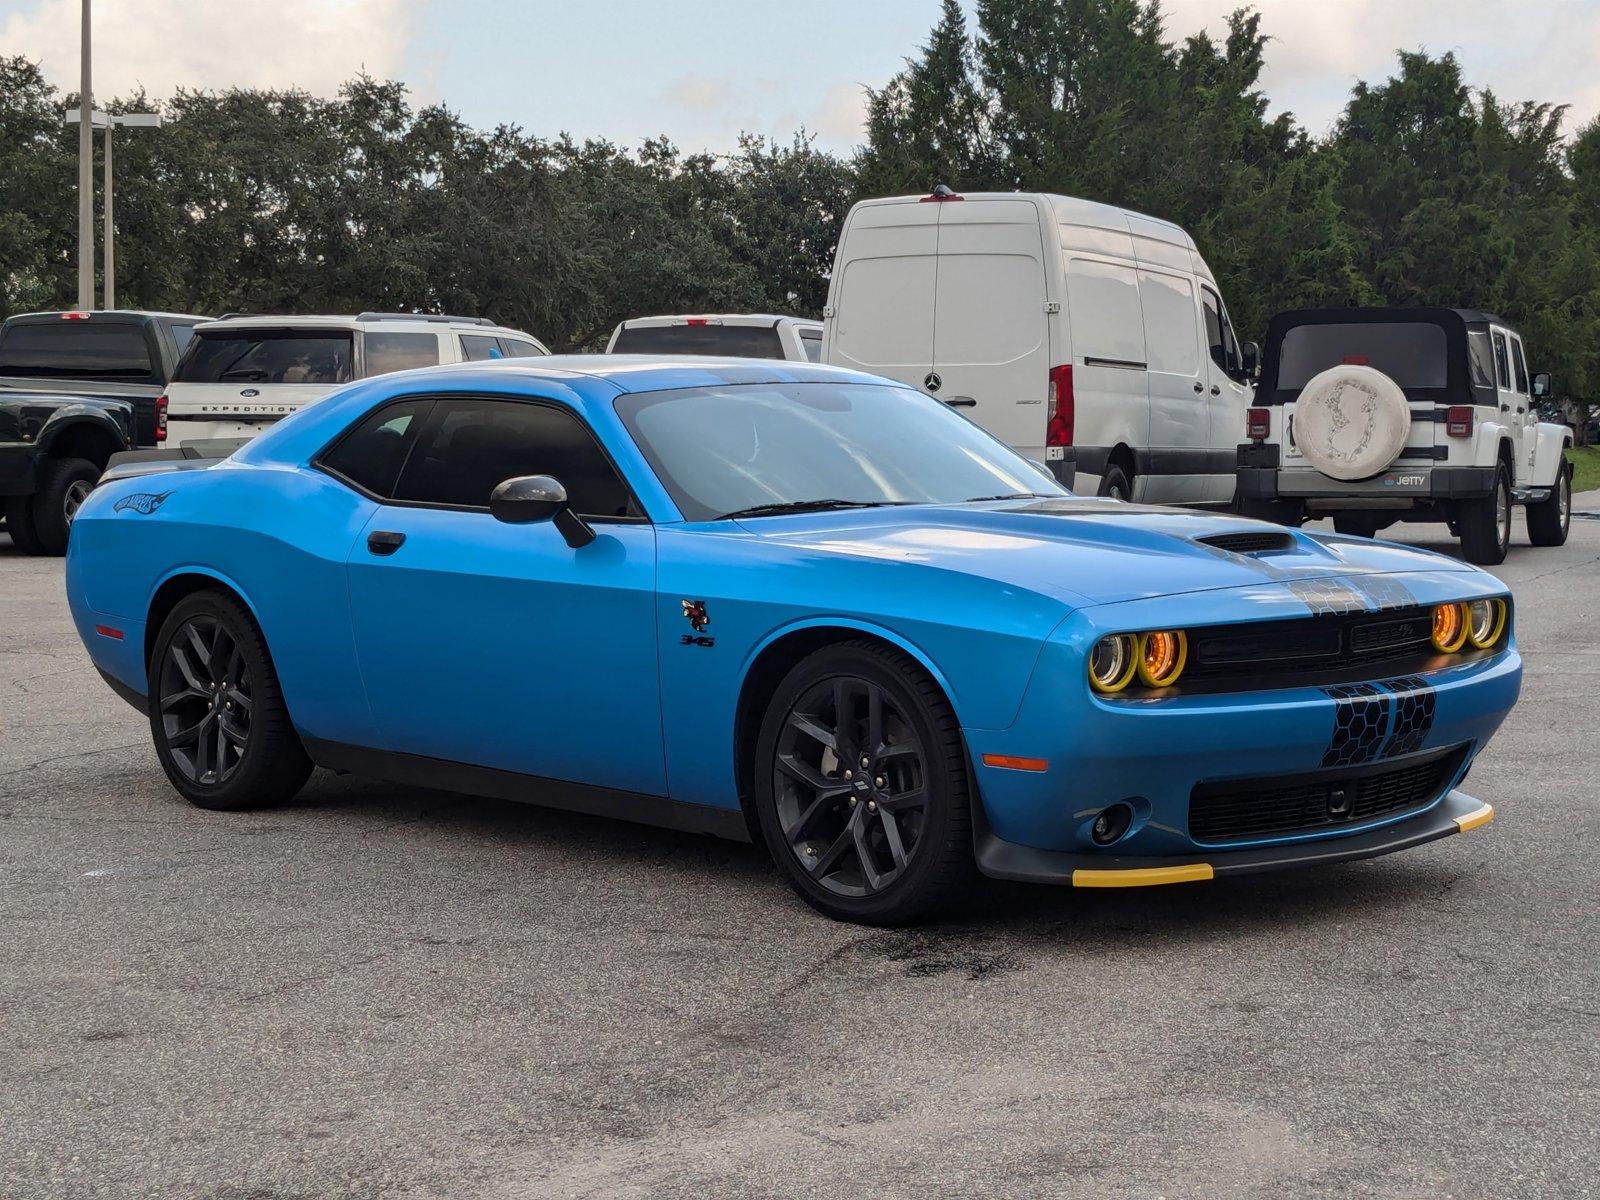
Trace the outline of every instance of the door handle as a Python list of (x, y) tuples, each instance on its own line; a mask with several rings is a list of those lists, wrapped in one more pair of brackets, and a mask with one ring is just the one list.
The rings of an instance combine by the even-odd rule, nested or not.
[(367, 547), (372, 554), (379, 556), (389, 556), (393, 554), (399, 549), (406, 539), (405, 533), (387, 531), (374, 531), (367, 537)]
[(1520, 406), (1515, 410), (1519, 415), (1525, 413), (1526, 409)]
[(1502, 404), (1500, 407), (1500, 411), (1507, 414), (1510, 410), (1510, 405)]
[(1221, 390), (1219, 385), (1213, 384), (1210, 389), (1210, 395), (1215, 396), (1220, 395)]
[(946, 398), (944, 402), (951, 407), (975, 407), (977, 403), (974, 397), (963, 396)]
[(1204, 385), (1199, 382), (1193, 382), (1193, 390), (1196, 394), (1200, 394), (1204, 392)]

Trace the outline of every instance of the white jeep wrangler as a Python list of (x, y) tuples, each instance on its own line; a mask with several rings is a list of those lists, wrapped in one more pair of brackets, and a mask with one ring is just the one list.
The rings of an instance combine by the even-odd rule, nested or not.
[(1255, 405), (1247, 412), (1247, 442), (1238, 448), (1239, 504), (1244, 513), (1289, 524), (1331, 516), (1339, 532), (1370, 536), (1397, 521), (1446, 521), (1470, 562), (1491, 565), (1502, 562), (1509, 546), (1513, 505), (1525, 505), (1529, 540), (1536, 545), (1563, 545), (1570, 523), (1571, 468), (1563, 452), (1573, 441), (1568, 426), (1539, 422), (1533, 401), (1549, 393), (1549, 375), (1530, 375), (1520, 335), (1503, 320), (1471, 309), (1303, 309), (1274, 315), (1269, 325)]

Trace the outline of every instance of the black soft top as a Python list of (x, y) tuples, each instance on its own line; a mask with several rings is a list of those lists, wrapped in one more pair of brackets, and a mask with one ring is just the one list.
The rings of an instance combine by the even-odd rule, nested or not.
[(1494, 315), (1475, 309), (1426, 307), (1359, 307), (1351, 308), (1314, 308), (1283, 311), (1270, 318), (1256, 403), (1279, 405), (1297, 398), (1301, 386), (1280, 387), (1279, 372), (1284, 340), (1289, 331), (1303, 326), (1349, 325), (1424, 324), (1439, 327), (1445, 335), (1447, 361), (1444, 387), (1404, 387), (1408, 399), (1443, 404), (1495, 403), (1492, 383), (1486, 390), (1473, 380), (1468, 333), (1486, 334), (1491, 324), (1516, 332), (1508, 323)]

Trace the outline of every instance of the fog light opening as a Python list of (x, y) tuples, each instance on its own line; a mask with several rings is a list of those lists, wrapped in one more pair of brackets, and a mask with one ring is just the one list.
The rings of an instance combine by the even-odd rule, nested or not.
[(1090, 831), (1091, 838), (1096, 845), (1108, 846), (1116, 842), (1126, 834), (1133, 820), (1133, 810), (1127, 803), (1117, 803), (1104, 810), (1095, 818)]

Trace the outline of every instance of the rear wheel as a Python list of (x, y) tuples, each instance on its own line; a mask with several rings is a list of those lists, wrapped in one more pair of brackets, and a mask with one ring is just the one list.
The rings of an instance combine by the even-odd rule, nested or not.
[(1470, 562), (1480, 565), (1495, 565), (1503, 562), (1509, 547), (1511, 527), (1511, 506), (1509, 474), (1503, 461), (1496, 468), (1493, 489), (1488, 497), (1463, 502), (1458, 509), (1456, 523), (1459, 530), (1464, 557)]
[(936, 683), (908, 655), (864, 640), (826, 648), (801, 661), (780, 684), (766, 713), (757, 747), (756, 817), (773, 858), (796, 891), (812, 906), (834, 919), (881, 925), (911, 922), (957, 901), (975, 876), (966, 758), (956, 718)]
[(175, 789), (201, 808), (232, 810), (275, 804), (295, 795), (308, 776), (312, 766), (294, 730), (266, 644), (248, 611), (228, 593), (206, 590), (180, 600), (161, 627), (150, 666), (149, 718), (158, 759)]
[(1124, 501), (1132, 500), (1132, 485), (1128, 475), (1120, 465), (1108, 465), (1106, 472), (1102, 478), (1098, 495), (1109, 497)]
[(1564, 462), (1555, 482), (1551, 495), (1547, 500), (1526, 506), (1526, 520), (1530, 541), (1536, 546), (1559, 546), (1566, 542), (1570, 526), (1572, 465)]
[(31, 496), (12, 496), (5, 499), (6, 529), (17, 552), (27, 555), (38, 555), (43, 553), (34, 524)]
[(92, 462), (77, 458), (47, 458), (39, 464), (38, 485), (32, 504), (34, 526), (42, 553), (59, 556), (65, 553), (72, 523), (78, 509), (92, 490), (102, 471)]

